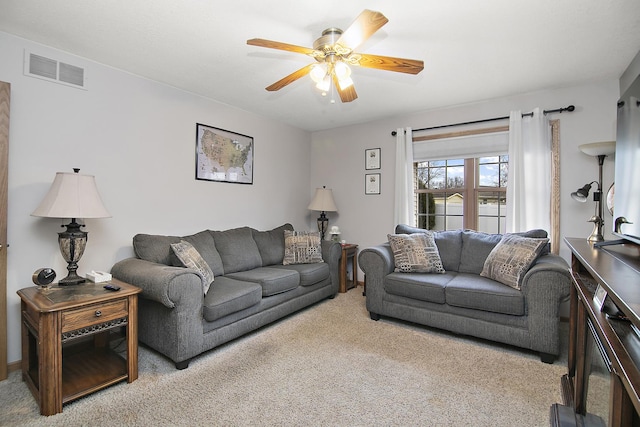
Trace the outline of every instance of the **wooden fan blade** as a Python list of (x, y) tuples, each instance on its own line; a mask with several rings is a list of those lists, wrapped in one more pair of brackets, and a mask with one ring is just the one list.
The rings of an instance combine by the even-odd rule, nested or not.
[(360, 58), (357, 62), (358, 65), (364, 67), (411, 74), (417, 74), (424, 69), (424, 62), (419, 60), (406, 59), (376, 55), (364, 54), (357, 54)]
[(339, 83), (337, 78), (334, 73), (333, 78), (333, 82), (335, 87), (338, 92), (342, 102), (345, 103), (350, 102), (354, 100), (358, 97), (353, 84), (346, 88), (344, 90), (340, 89)]
[(298, 53), (309, 55), (311, 55), (315, 52), (314, 49), (309, 48), (275, 41), (266, 40), (264, 39), (255, 38), (253, 39), (247, 40), (247, 44), (250, 45), (282, 50)]
[(389, 21), (382, 13), (365, 9), (348, 28), (343, 33), (336, 43), (353, 50), (359, 46), (384, 25)]
[(276, 82), (266, 88), (267, 91), (276, 91), (299, 79), (303, 77), (309, 73), (314, 64), (310, 64), (296, 71)]

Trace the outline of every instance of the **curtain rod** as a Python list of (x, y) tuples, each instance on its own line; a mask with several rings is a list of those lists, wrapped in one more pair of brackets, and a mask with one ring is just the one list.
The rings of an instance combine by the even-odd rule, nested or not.
[[(509, 119), (511, 116), (505, 116), (501, 117), (498, 117), (465, 122), (443, 125), (436, 126), (418, 129), (414, 129), (413, 132), (437, 129), (441, 128), (458, 126), (488, 122)], [(561, 113), (565, 111), (573, 112), (575, 109), (575, 105), (570, 105), (567, 107), (560, 108), (549, 110), (544, 110), (543, 112), (544, 114), (557, 113)], [(522, 117), (533, 116), (533, 111), (528, 113), (522, 113)], [(397, 135), (397, 131), (392, 131), (391, 133), (392, 137)]]

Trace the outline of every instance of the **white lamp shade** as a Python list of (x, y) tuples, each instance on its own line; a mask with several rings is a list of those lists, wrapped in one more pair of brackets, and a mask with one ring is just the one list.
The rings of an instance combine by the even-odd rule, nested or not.
[(331, 189), (321, 188), (316, 188), (315, 194), (311, 202), (308, 207), (309, 210), (329, 212), (333, 212), (337, 211), (337, 208), (333, 198), (332, 191)]
[(579, 145), (579, 150), (588, 155), (593, 156), (606, 155), (610, 155), (615, 153), (616, 143), (615, 141), (604, 141), (600, 142), (597, 142)]
[(104, 206), (97, 189), (94, 176), (88, 175), (82, 175), (78, 173), (71, 173), (57, 172), (54, 181), (44, 199), (31, 215), (39, 217), (62, 218), (105, 218), (111, 216)]

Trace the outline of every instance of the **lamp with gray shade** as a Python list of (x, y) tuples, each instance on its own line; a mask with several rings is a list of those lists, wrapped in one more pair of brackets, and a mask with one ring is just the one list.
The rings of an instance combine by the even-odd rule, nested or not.
[(317, 188), (314, 196), (308, 207), (309, 210), (320, 211), (321, 213), (317, 220), (318, 231), (320, 232), (322, 241), (324, 240), (326, 232), (328, 228), (328, 219), (326, 216), (325, 212), (336, 212), (337, 208), (333, 197), (332, 190), (324, 186), (321, 188)]
[(48, 192), (40, 204), (31, 215), (39, 217), (71, 219), (70, 223), (66, 225), (66, 231), (59, 233), (58, 242), (63, 257), (68, 264), (67, 268), (68, 272), (67, 277), (59, 281), (59, 285), (73, 285), (84, 283), (85, 279), (77, 275), (78, 262), (82, 256), (86, 246), (88, 232), (80, 230), (85, 225), (77, 223), (76, 218), (102, 218), (111, 217), (103, 204), (97, 189), (94, 176), (79, 174), (80, 169), (74, 168), (74, 173), (58, 172)]
[(575, 200), (581, 202), (586, 202), (593, 183), (597, 185), (597, 189), (594, 193), (593, 199), (596, 203), (596, 210), (594, 214), (587, 222), (594, 222), (594, 228), (587, 240), (591, 242), (600, 242), (604, 241), (603, 231), (604, 227), (603, 209), (602, 178), (603, 165), (605, 157), (615, 153), (615, 141), (605, 141), (579, 145), (579, 149), (584, 153), (598, 158), (599, 172), (599, 179), (586, 184), (575, 192), (571, 193), (571, 197)]

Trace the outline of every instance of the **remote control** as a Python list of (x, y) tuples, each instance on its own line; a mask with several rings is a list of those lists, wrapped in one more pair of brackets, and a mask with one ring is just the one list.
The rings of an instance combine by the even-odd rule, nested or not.
[(121, 289), (120, 287), (113, 284), (108, 284), (103, 286), (104, 288), (105, 289), (111, 291), (117, 291)]

